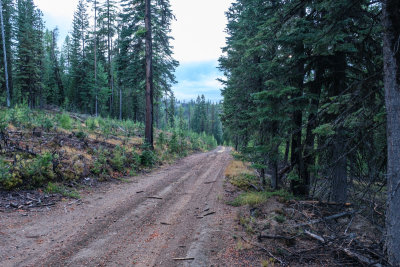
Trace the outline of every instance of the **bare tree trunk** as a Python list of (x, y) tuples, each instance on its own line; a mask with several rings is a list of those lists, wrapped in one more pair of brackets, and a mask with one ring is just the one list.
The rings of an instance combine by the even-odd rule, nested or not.
[(119, 119), (122, 120), (122, 88), (120, 85), (120, 89), (119, 94), (120, 94), (119, 99), (120, 97), (119, 102)]
[[(347, 179), (347, 172), (346, 139), (345, 130), (343, 126), (339, 125), (336, 130), (335, 136), (334, 134), (331, 148), (332, 154), (332, 159), (334, 163), (332, 170), (331, 181), (332, 179), (331, 192), (332, 192), (331, 197), (332, 201), (340, 203), (346, 202), (347, 198), (347, 190), (348, 186)], [(346, 87), (346, 67), (347, 69), (346, 57), (343, 52), (339, 52), (334, 56), (333, 63), (334, 61), (333, 69), (334, 73), (332, 91), (330, 96), (334, 97), (340, 95)], [(333, 115), (332, 120), (338, 119), (336, 115)]]
[(387, 234), (386, 245), (389, 262), (393, 266), (397, 266), (400, 262), (400, 169), (400, 110), (400, 2), (397, 0), (384, 0), (383, 5), (384, 46), (383, 50), (384, 56), (384, 78), (386, 99), (387, 121), (388, 164), (387, 172), (388, 184), (388, 205), (386, 215), (386, 224)]
[[(291, 182), (291, 190), (295, 195), (299, 196), (308, 196), (309, 190), (309, 184), (305, 181), (301, 180), (301, 175), (303, 171), (302, 144), (302, 124), (303, 114), (302, 110), (298, 109), (293, 112), (294, 127), (293, 131), (291, 149), (291, 164), (296, 168), (299, 179), (293, 179)], [(295, 82), (295, 86), (299, 89), (294, 95), (295, 98), (298, 98), (302, 96), (304, 88), (304, 77), (305, 73), (304, 64), (303, 60), (300, 60), (296, 67), (297, 75)], [(304, 45), (302, 41), (298, 41), (294, 50), (297, 55), (304, 55)], [(299, 11), (299, 15), (301, 18), (305, 16), (305, 11), (303, 8)]]
[(96, 118), (98, 115), (98, 97), (97, 78), (97, 32), (96, 34), (97, 28), (97, 0), (94, 0), (94, 10), (95, 14), (94, 21), (94, 58), (95, 82), (95, 112)]
[(107, 0), (107, 37), (108, 57), (108, 73), (109, 85), (111, 89), (110, 106), (109, 111), (110, 109), (110, 113), (112, 116), (113, 110), (114, 92), (112, 68), (112, 46), (111, 41), (112, 43), (111, 36), (111, 24), (110, 7), (109, 0)]
[(2, 1), (0, 0), (0, 14), (1, 30), (3, 47), (4, 61), (5, 81), (6, 85), (7, 103), (7, 107), (10, 107), (11, 105), (10, 89), (9, 87), (8, 74), (7, 55), (6, 44), (6, 40), (4, 28), (4, 23), (3, 14)]
[(152, 55), (152, 39), (151, 16), (151, 0), (146, 0), (145, 5), (145, 16), (146, 38), (146, 114), (145, 137), (145, 142), (149, 145), (151, 149), (154, 149), (153, 144), (153, 78)]

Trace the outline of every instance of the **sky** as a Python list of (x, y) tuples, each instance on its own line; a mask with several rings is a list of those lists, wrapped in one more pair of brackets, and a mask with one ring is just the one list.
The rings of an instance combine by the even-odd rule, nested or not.
[[(200, 94), (204, 94), (207, 99), (214, 101), (222, 100), (220, 90), (223, 86), (216, 80), (223, 77), (222, 73), (217, 69), (218, 63), (218, 59), (222, 53), (221, 49), (225, 44), (226, 33), (224, 32), (227, 23), (225, 13), (234, 0), (170, 0), (172, 9), (176, 17), (176, 21), (172, 22), (172, 36), (176, 39), (171, 43), (174, 47), (174, 58), (178, 60), (180, 64), (176, 71), (176, 75), (178, 83), (173, 86), (175, 96), (180, 100), (187, 100), (194, 99)], [(34, 0), (35, 4), (42, 10), (47, 28), (52, 29), (57, 26), (60, 32), (60, 44), (71, 29), (73, 16), (78, 0)]]

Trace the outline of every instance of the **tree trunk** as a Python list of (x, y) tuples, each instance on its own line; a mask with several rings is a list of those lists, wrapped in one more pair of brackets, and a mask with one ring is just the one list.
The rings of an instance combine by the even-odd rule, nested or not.
[(314, 82), (310, 89), (310, 93), (312, 94), (312, 97), (310, 105), (310, 113), (308, 117), (308, 120), (306, 132), (305, 147), (304, 145), (303, 159), (304, 165), (301, 176), (302, 176), (302, 180), (309, 184), (311, 180), (310, 173), (310, 169), (315, 163), (315, 152), (314, 148), (315, 142), (315, 135), (312, 131), (314, 130), (317, 125), (317, 115), (319, 104), (319, 100), (322, 87), (323, 72), (318, 65), (315, 71), (315, 77)]
[(53, 30), (52, 35), (52, 40), (51, 55), (54, 66), (54, 73), (59, 91), (61, 101), (64, 101), (65, 97), (65, 92), (63, 84), (61, 78), (60, 69), (59, 67), (57, 58), (55, 54), (55, 47), (56, 41), (55, 30)]
[(388, 166), (387, 170), (388, 186), (388, 205), (386, 215), (386, 224), (387, 234), (386, 245), (389, 261), (393, 266), (397, 266), (400, 262), (400, 169), (400, 159), (399, 155), (400, 151), (400, 62), (400, 2), (397, 0), (385, 0), (383, 7), (384, 45), (383, 51), (384, 55), (384, 78), (386, 99), (387, 121)]
[[(301, 176), (303, 168), (302, 149), (302, 123), (303, 115), (302, 110), (299, 108), (293, 112), (294, 129), (293, 130), (291, 152), (291, 163), (297, 170), (298, 179), (291, 181), (291, 190), (295, 195), (302, 196), (307, 196), (309, 189), (309, 184), (307, 184), (307, 181), (302, 181)], [(303, 95), (305, 70), (304, 67), (304, 62), (301, 58), (296, 67), (296, 77), (294, 86), (297, 87), (297, 91), (293, 98), (299, 98)], [(299, 57), (303, 57), (304, 53), (304, 45), (302, 41), (299, 41), (294, 50), (295, 54)], [(303, 7), (299, 12), (300, 17), (305, 17), (305, 11)]]
[(10, 107), (11, 105), (11, 101), (9, 84), (8, 77), (7, 53), (6, 46), (6, 39), (4, 27), (3, 10), (2, 5), (3, 5), (1, 0), (0, 1), (0, 20), (1, 26), (2, 42), (3, 46), (4, 62), (5, 79), (6, 87), (7, 107)]
[(97, 78), (97, 32), (96, 34), (97, 28), (97, 0), (94, 0), (94, 10), (95, 14), (94, 21), (94, 59), (95, 83), (95, 112), (96, 118), (98, 115), (98, 97)]
[(108, 59), (108, 75), (109, 85), (111, 89), (110, 103), (109, 112), (110, 110), (110, 115), (113, 115), (114, 88), (113, 84), (112, 63), (112, 47), (111, 41), (112, 43), (111, 36), (111, 24), (110, 7), (109, 0), (107, 0), (107, 39)]
[(145, 16), (146, 38), (146, 113), (145, 136), (145, 140), (147, 144), (152, 149), (154, 149), (153, 142), (153, 77), (152, 54), (152, 40), (151, 17), (151, 0), (146, 0), (145, 5)]
[(122, 88), (120, 85), (119, 96), (119, 120), (122, 120)]
[[(346, 202), (347, 198), (347, 167), (346, 144), (345, 139), (346, 139), (344, 126), (340, 126), (341, 122), (339, 122), (339, 126), (337, 126), (335, 135), (333, 137), (331, 149), (332, 153), (332, 160), (334, 164), (332, 168), (332, 173), (331, 178), (332, 182), (331, 189), (331, 197), (332, 201), (340, 203)], [(346, 68), (347, 66), (345, 53), (340, 52), (335, 55), (333, 59), (334, 63), (333, 68), (333, 84), (331, 94), (332, 97), (340, 95), (346, 86)], [(334, 115), (334, 117), (331, 117), (331, 121), (337, 120), (337, 115)]]

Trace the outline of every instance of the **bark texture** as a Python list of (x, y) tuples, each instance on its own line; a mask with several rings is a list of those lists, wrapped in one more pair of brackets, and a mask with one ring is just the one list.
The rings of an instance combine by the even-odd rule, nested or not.
[[(347, 199), (347, 190), (348, 186), (347, 181), (348, 176), (347, 173), (346, 139), (345, 129), (341, 124), (341, 115), (339, 114), (331, 118), (332, 122), (336, 120), (337, 126), (335, 135), (333, 136), (332, 145), (330, 148), (332, 153), (332, 157), (334, 164), (331, 171), (331, 177), (332, 181), (331, 190), (331, 198), (333, 202), (345, 203)], [(340, 96), (346, 87), (346, 69), (347, 65), (346, 60), (346, 54), (339, 52), (332, 58), (333, 66), (333, 84), (331, 90), (331, 96), (333, 97)]]
[(399, 266), (400, 260), (400, 166), (400, 74), (400, 1), (396, 0), (385, 0), (383, 8), (384, 44), (384, 72), (385, 91), (387, 115), (387, 132), (388, 154), (388, 202), (386, 223), (387, 235), (386, 245), (389, 262), (394, 266)]
[(7, 59), (6, 40), (5, 32), (4, 27), (4, 21), (3, 14), (2, 1), (0, 0), (0, 15), (1, 31), (3, 48), (4, 60), (5, 81), (6, 85), (7, 103), (7, 107), (10, 107), (11, 103), (10, 91), (8, 79), (8, 72)]
[(145, 135), (145, 139), (147, 144), (153, 149), (153, 78), (152, 55), (152, 38), (151, 15), (151, 0), (146, 0), (145, 11), (145, 16), (146, 38), (146, 112)]

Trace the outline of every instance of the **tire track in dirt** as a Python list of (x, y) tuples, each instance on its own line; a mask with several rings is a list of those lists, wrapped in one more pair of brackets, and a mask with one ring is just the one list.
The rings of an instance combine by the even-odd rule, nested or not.
[[(230, 150), (221, 147), (213, 151), (190, 156), (171, 166), (162, 169), (144, 177), (139, 177), (137, 183), (113, 186), (107, 192), (95, 193), (84, 199), (85, 205), (77, 206), (69, 213), (64, 206), (65, 214), (60, 204), (57, 209), (43, 216), (38, 215), (29, 220), (22, 221), (20, 217), (5, 218), (5, 232), (10, 238), (5, 242), (0, 242), (0, 251), (7, 253), (0, 257), (3, 266), (124, 266), (128, 265), (143, 266), (175, 266), (180, 264), (172, 261), (173, 257), (196, 254), (198, 259), (203, 258), (204, 263), (207, 257), (199, 252), (204, 245), (205, 240), (201, 233), (208, 230), (212, 215), (199, 219), (202, 212), (216, 210), (217, 193), (222, 190), (223, 172), (230, 159)], [(40, 243), (27, 237), (39, 232), (43, 233)], [(153, 196), (159, 197), (163, 199), (148, 199)], [(144, 193), (137, 194), (140, 190)]]

